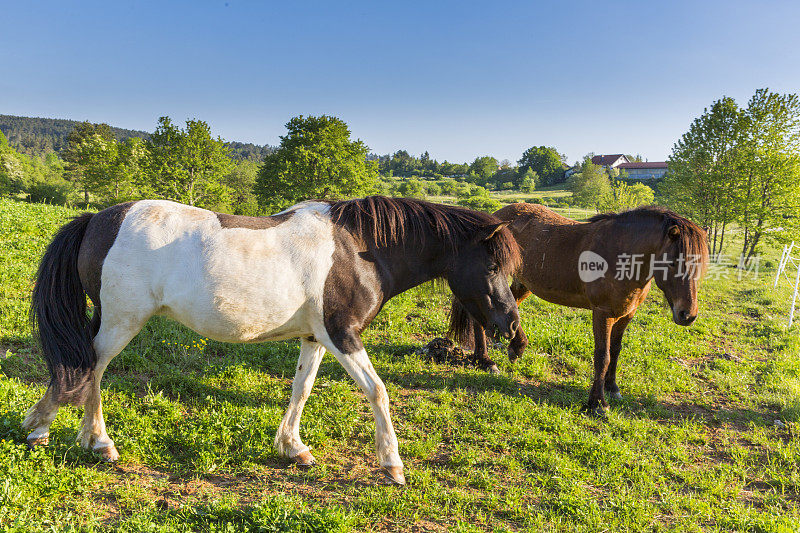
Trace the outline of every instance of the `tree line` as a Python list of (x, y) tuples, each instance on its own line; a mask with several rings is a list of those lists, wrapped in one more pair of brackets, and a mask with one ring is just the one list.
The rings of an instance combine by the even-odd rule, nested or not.
[[(5, 136), (8, 142), (12, 146), (20, 153), (31, 156), (38, 156), (43, 159), (50, 153), (60, 154), (67, 146), (70, 133), (82, 123), (74, 120), (16, 116), (0, 114), (0, 130)], [(235, 160), (247, 160), (259, 162), (269, 153), (274, 150), (274, 146), (234, 141), (228, 141), (230, 156)], [(137, 137), (145, 140), (149, 138), (150, 133), (144, 131), (108, 126), (117, 141), (124, 141), (130, 138)]]
[(733, 228), (741, 237), (739, 255), (744, 265), (752, 260), (764, 240), (779, 241), (788, 239), (797, 234), (800, 211), (800, 100), (796, 94), (782, 94), (759, 88), (744, 108), (729, 97), (724, 97), (712, 103), (673, 147), (668, 163), (668, 171), (659, 189), (659, 196), (662, 201), (708, 228), (712, 254), (720, 253)]
[(517, 190), (525, 192), (566, 181), (565, 187), (572, 191), (569, 203), (601, 211), (624, 209), (658, 201), (708, 227), (712, 253), (720, 253), (733, 229), (739, 233), (743, 262), (751, 259), (764, 241), (788, 239), (797, 230), (800, 211), (800, 101), (796, 94), (780, 94), (761, 88), (743, 108), (727, 96), (716, 101), (698, 117), (672, 149), (666, 176), (652, 188), (645, 184), (628, 182), (624, 173), (592, 164), (590, 153), (566, 175), (565, 157), (552, 147), (534, 146), (525, 151), (515, 164), (488, 156), (477, 157), (470, 163), (437, 162), (426, 152), (416, 158), (403, 149), (387, 156), (372, 155), (363, 141), (353, 138), (345, 121), (328, 115), (291, 118), (279, 146), (253, 152), (246, 158), (236, 158), (232, 144), (212, 135), (207, 122), (192, 119), (179, 126), (166, 117), (161, 117), (152, 135), (120, 139), (107, 124), (76, 123), (59, 152), (35, 158), (19, 151), (0, 133), (0, 192), (39, 201), (84, 203), (101, 206), (138, 198), (165, 198), (212, 209), (250, 215), (270, 213), (307, 198), (331, 199), (377, 193), (418, 197), (453, 195), (459, 204), (492, 212), (501, 205), (489, 190)]
[(459, 203), (478, 209), (493, 210), (501, 205), (489, 195), (490, 190), (505, 189), (534, 190), (535, 186), (552, 184), (564, 180), (565, 157), (549, 146), (532, 147), (524, 153), (516, 165), (488, 156), (477, 157), (472, 163), (439, 163), (425, 152), (418, 158), (401, 149), (391, 156), (374, 156), (361, 140), (353, 140), (348, 125), (337, 117), (324, 116), (291, 118), (278, 148), (227, 142), (213, 136), (207, 122), (191, 119), (179, 127), (168, 117), (160, 118), (154, 132), (131, 136), (132, 130), (121, 130), (107, 125), (48, 119), (14, 120), (18, 140), (21, 126), (47, 128), (53, 135), (60, 136), (66, 123), (72, 128), (62, 141), (59, 156), (51, 152), (35, 158), (3, 139), (2, 158), (5, 163), (0, 169), (0, 193), (26, 197), (30, 200), (58, 203), (69, 202), (100, 207), (136, 198), (166, 198), (194, 205), (243, 214), (264, 214), (309, 197), (335, 198), (373, 193), (422, 197), (443, 194), (456, 196)]
[[(68, 135), (81, 123), (75, 120), (17, 116), (0, 114), (0, 132), (4, 133), (7, 140), (17, 151), (26, 155), (43, 157), (51, 153), (60, 153), (67, 145)], [(109, 126), (111, 132), (117, 140), (122, 141), (132, 137), (148, 138), (148, 132), (114, 127)]]
[(559, 153), (554, 147), (536, 146), (525, 151), (514, 166), (509, 160), (498, 161), (494, 156), (477, 156), (472, 163), (451, 163), (445, 160), (441, 163), (431, 158), (427, 150), (418, 158), (410, 154), (405, 150), (399, 150), (392, 155), (372, 156), (377, 161), (380, 174), (387, 177), (424, 178), (436, 180), (444, 178), (451, 178), (483, 187), (490, 190), (519, 190), (523, 192), (532, 192), (536, 186), (548, 186), (563, 182), (565, 170), (569, 168), (566, 164), (566, 156)]

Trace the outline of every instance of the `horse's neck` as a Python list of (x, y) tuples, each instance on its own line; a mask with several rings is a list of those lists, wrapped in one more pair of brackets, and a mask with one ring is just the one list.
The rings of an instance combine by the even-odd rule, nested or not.
[(445, 255), (431, 252), (441, 249), (438, 245), (434, 247), (431, 243), (423, 244), (404, 243), (403, 245), (394, 246), (373, 251), (379, 264), (383, 265), (384, 277), (388, 277), (389, 293), (386, 295), (387, 299), (426, 282), (443, 276), (446, 270), (447, 260)]
[(639, 273), (633, 281), (641, 285), (647, 284), (651, 278), (651, 266), (654, 260), (661, 260), (657, 256), (662, 247), (663, 235), (660, 221), (653, 219), (653, 221), (647, 221), (641, 224), (637, 224), (616, 220), (605, 226), (603, 238), (605, 242), (610, 243), (613, 248), (613, 255), (620, 259), (624, 254), (631, 260), (640, 260), (641, 268), (635, 270)]

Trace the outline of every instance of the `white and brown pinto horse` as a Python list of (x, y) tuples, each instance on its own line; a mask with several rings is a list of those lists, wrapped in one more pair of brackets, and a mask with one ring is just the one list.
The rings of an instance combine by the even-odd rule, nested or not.
[[(325, 351), (331, 352), (365, 393), (375, 414), (377, 459), (392, 482), (405, 483), (386, 390), (365, 352), (360, 335), (389, 298), (429, 280), (443, 277), (468, 311), (487, 328), (512, 339), (519, 323), (517, 306), (505, 279), (520, 263), (519, 249), (504, 223), (489, 214), (408, 199), (377, 197), (338, 202), (306, 201), (269, 218), (226, 215), (166, 201), (148, 200), (117, 205), (95, 214), (82, 214), (60, 230), (42, 258), (33, 294), (32, 314), (51, 379), (44, 397), (30, 409), (23, 423), (31, 446), (48, 442), (49, 428), (61, 403), (86, 406), (78, 442), (112, 462), (120, 457), (107, 433), (101, 409), (100, 382), (105, 368), (154, 315), (165, 315), (212, 339), (228, 342), (249, 342), (301, 338), (301, 347), (289, 406), (274, 438), (278, 452), (304, 466), (316, 462), (299, 435), (300, 417)], [(94, 302), (94, 315), (88, 319), (86, 295)]]

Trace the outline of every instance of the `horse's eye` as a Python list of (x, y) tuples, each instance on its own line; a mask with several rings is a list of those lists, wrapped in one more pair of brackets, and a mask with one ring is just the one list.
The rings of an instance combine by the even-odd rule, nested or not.
[(497, 273), (499, 270), (499, 266), (495, 264), (491, 264), (490, 266), (489, 264), (488, 271), (491, 273)]

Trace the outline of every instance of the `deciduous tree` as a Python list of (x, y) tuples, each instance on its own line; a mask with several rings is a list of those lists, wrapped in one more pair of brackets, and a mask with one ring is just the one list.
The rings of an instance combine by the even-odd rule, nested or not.
[(351, 133), (346, 123), (335, 117), (324, 115), (292, 118), (286, 125), (288, 133), (281, 137), (281, 144), (275, 152), (266, 156), (259, 170), (254, 191), (261, 205), (270, 209), (281, 209), (302, 200), (312, 198), (329, 199), (359, 196), (372, 192), (376, 188), (378, 175), (376, 162), (366, 160), (370, 149), (360, 140), (350, 140)]
[(743, 241), (740, 255), (743, 263), (751, 261), (764, 237), (781, 238), (798, 229), (797, 218), (800, 214), (800, 100), (796, 94), (779, 94), (760, 88), (751, 99), (741, 117), (743, 137), (737, 151), (737, 166), (739, 177), (737, 200), (737, 221), (742, 230)]
[(521, 158), (518, 162), (520, 173), (525, 173), (528, 169), (532, 169), (540, 176), (541, 184), (546, 186), (561, 182), (564, 178), (564, 173), (563, 164), (567, 157), (559, 153), (555, 148), (542, 146), (536, 146), (528, 149), (523, 153)]
[(160, 117), (158, 126), (147, 142), (147, 146), (149, 154), (148, 171), (155, 192), (164, 198), (180, 201), (189, 205), (212, 206), (229, 204), (231, 190), (224, 183), (223, 179), (233, 165), (226, 145), (220, 137), (213, 138), (207, 123), (200, 120), (187, 120), (185, 130), (173, 124), (169, 117)]
[(477, 157), (469, 167), (469, 171), (476, 176), (482, 183), (486, 183), (498, 170), (499, 164), (496, 158), (489, 156), (483, 156), (481, 157)]
[(591, 158), (587, 155), (582, 162), (578, 171), (570, 176), (567, 181), (567, 188), (572, 191), (574, 200), (577, 205), (584, 207), (591, 207), (597, 210), (607, 209), (612, 192), (611, 182), (604, 168), (591, 162)]
[(689, 129), (674, 146), (668, 162), (668, 172), (658, 190), (664, 202), (683, 214), (689, 216), (702, 225), (710, 228), (712, 254), (722, 250), (727, 227), (736, 217), (738, 207), (741, 146), (744, 134), (741, 110), (732, 98), (724, 97), (717, 101), (692, 123)]

